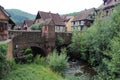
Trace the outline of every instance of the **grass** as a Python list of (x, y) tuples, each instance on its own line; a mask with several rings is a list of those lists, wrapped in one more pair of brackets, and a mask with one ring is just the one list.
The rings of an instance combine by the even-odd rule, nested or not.
[(17, 65), (17, 68), (16, 69), (12, 71), (7, 75), (6, 76), (3, 80), (66, 80), (64, 79), (59, 75), (50, 70), (50, 68), (49, 67), (45, 67), (41, 65), (33, 64), (25, 64), (21, 65)]

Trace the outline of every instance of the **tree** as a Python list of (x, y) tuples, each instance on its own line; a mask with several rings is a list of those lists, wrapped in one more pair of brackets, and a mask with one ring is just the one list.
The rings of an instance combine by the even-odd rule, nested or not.
[(31, 30), (42, 30), (43, 24), (43, 22), (39, 23), (38, 23), (31, 26)]
[(1, 79), (9, 72), (10, 68), (8, 61), (6, 59), (7, 45), (7, 44), (0, 43), (0, 79)]
[(108, 18), (110, 19), (106, 18), (100, 19), (96, 19), (95, 23), (89, 28), (78, 34), (76, 30), (73, 34), (72, 41), (72, 43), (70, 47), (76, 52), (73, 54), (78, 53), (79, 53), (81, 58), (82, 59), (86, 61), (93, 66), (96, 71), (103, 76), (100, 78), (109, 79), (114, 79), (120, 76), (120, 61), (119, 63), (120, 59), (120, 41), (120, 17), (117, 16), (120, 16), (120, 6), (118, 6), (113, 12), (113, 14)]

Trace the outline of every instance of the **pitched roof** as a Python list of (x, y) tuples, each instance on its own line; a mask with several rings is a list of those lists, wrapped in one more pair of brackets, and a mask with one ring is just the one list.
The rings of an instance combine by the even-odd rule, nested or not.
[(4, 9), (5, 8), (0, 5), (0, 8), (4, 13), (7, 17), (10, 17), (10, 14)]
[(51, 25), (51, 21), (52, 21), (52, 25), (55, 25), (54, 21), (52, 20), (54, 19), (48, 18), (50, 19), (46, 19), (43, 23), (43, 25)]
[(120, 0), (115, 0), (117, 1), (113, 0), (108, 0), (104, 5), (104, 2), (101, 6), (100, 4), (99, 10), (100, 8), (104, 9), (109, 7), (114, 6), (120, 3)]
[(95, 12), (95, 8), (90, 8), (92, 9), (86, 9), (82, 11), (79, 12), (77, 16), (74, 16), (76, 17), (72, 20), (74, 21), (83, 20), (87, 20), (85, 19), (90, 20), (94, 20), (91, 18), (89, 18), (89, 15), (93, 14)]
[(9, 13), (4, 9), (5, 8), (0, 5), (1, 12), (2, 11), (5, 15), (6, 16), (7, 16), (9, 20), (10, 21), (8, 21), (10, 25), (11, 23), (14, 27), (16, 25), (12, 19), (9, 17), (11, 17)]
[(59, 14), (55, 14), (50, 12), (45, 12), (39, 11), (38, 13), (43, 20), (50, 19), (52, 19), (54, 21), (55, 25), (65, 25), (64, 21), (63, 20), (60, 16)]
[(61, 16), (64, 20), (64, 22), (68, 22), (69, 20), (74, 18), (74, 16)]
[(16, 25), (14, 21), (10, 18), (9, 21), (9, 23), (15, 26)]
[(24, 20), (24, 24), (28, 24), (27, 25), (29, 28), (33, 23), (33, 21), (31, 20)]
[(48, 20), (47, 18), (44, 22), (44, 25), (48, 25), (52, 20), (50, 17)]
[(23, 22), (19, 23), (16, 25), (22, 27), (23, 26)]

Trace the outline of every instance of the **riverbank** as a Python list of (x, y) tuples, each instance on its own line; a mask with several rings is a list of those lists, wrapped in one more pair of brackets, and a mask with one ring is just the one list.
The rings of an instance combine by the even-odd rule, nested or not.
[(33, 63), (31, 64), (25, 64), (19, 65), (21, 64), (16, 65), (16, 69), (11, 71), (7, 76), (4, 76), (6, 77), (2, 80), (66, 80), (59, 75), (59, 74), (53, 72), (53, 70), (52, 72), (50, 68), (46, 66), (46, 67), (42, 65), (38, 65)]

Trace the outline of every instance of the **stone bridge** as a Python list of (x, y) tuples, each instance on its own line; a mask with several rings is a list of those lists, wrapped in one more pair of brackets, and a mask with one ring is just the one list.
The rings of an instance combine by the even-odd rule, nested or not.
[(55, 43), (58, 37), (62, 37), (60, 38), (64, 39), (64, 44), (68, 44), (70, 43), (72, 34), (71, 33), (61, 32), (52, 33), (46, 34), (39, 31), (28, 31), (14, 30), (10, 30), (8, 34), (9, 34), (9, 39), (13, 40), (12, 41), (12, 45), (14, 56), (18, 55), (20, 52), (21, 51), (26, 48), (31, 48), (32, 46), (34, 50), (35, 47), (37, 47), (42, 50), (40, 51), (44, 53), (41, 54), (47, 55), (53, 48), (55, 48), (56, 43)]

